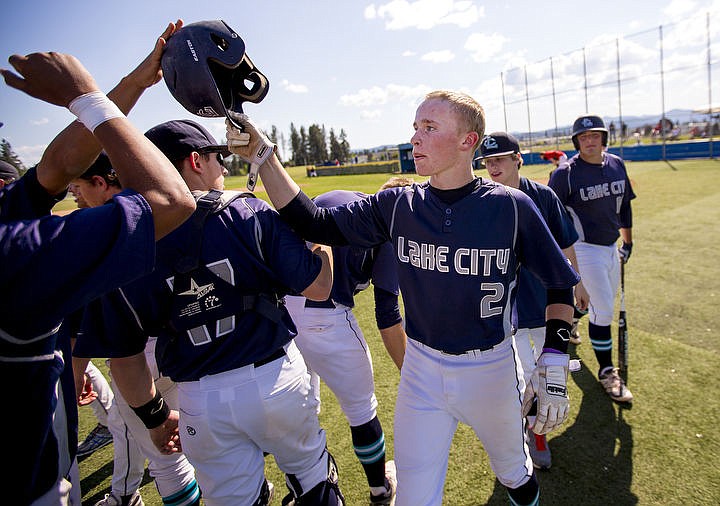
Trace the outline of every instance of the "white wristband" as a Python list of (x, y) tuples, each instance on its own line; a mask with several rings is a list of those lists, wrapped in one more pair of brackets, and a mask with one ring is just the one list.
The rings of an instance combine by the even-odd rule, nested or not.
[(101, 124), (111, 119), (125, 116), (115, 103), (110, 100), (105, 94), (99, 91), (94, 91), (79, 96), (72, 100), (68, 106), (68, 108), (89, 131), (94, 132), (95, 128)]

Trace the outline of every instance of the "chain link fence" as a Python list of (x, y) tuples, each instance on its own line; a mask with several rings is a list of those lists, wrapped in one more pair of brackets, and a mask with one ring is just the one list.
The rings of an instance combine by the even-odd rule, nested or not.
[[(573, 120), (584, 113), (599, 114), (610, 129), (610, 143), (620, 147), (648, 142), (662, 143), (664, 156), (665, 143), (672, 140), (699, 138), (711, 140), (719, 135), (720, 108), (712, 102), (720, 99), (717, 92), (713, 94), (720, 53), (720, 12), (706, 12), (649, 30), (616, 37), (604, 36), (579, 49), (520, 67), (501, 72), (502, 102), (505, 130), (519, 134), (524, 150), (557, 149), (569, 140)], [(652, 121), (647, 120), (648, 115), (654, 115)]]

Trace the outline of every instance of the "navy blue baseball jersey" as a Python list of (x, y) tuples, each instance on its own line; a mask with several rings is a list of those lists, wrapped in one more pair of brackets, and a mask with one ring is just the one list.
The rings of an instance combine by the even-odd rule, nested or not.
[[(531, 198), (538, 208), (550, 231), (561, 249), (565, 249), (571, 246), (579, 239), (571, 220), (555, 193), (548, 187), (521, 176), (519, 184), (519, 189)], [(547, 302), (546, 290), (535, 276), (525, 267), (521, 265), (516, 303), (518, 322), (518, 328), (533, 328), (545, 326), (545, 313)]]
[[(191, 381), (251, 364), (267, 357), (289, 342), (296, 332), (293, 322), (278, 297), (302, 292), (314, 281), (321, 269), (321, 259), (307, 248), (305, 243), (285, 224), (268, 204), (257, 198), (237, 198), (220, 211), (208, 216), (200, 239), (193, 227), (193, 217), (158, 243), (156, 267), (153, 273), (90, 305), (83, 320), (83, 334), (104, 336), (100, 339), (84, 340), (76, 345), (75, 356), (97, 356), (120, 357), (132, 355), (143, 351), (148, 335), (157, 336), (156, 357), (160, 372), (177, 382)], [(180, 287), (172, 294), (179, 277), (176, 269), (178, 256), (201, 239), (199, 262), (205, 269), (190, 272), (189, 285)], [(178, 327), (179, 315), (198, 319), (188, 328)], [(173, 306), (182, 300), (180, 309)]]
[[(399, 322), (397, 318), (399, 314), (397, 298), (399, 294), (397, 271), (392, 245), (387, 242), (374, 248), (362, 248), (350, 246), (333, 247), (333, 284), (330, 299), (351, 308), (355, 305), (354, 296), (360, 291), (368, 287), (371, 281), (376, 289), (380, 289), (395, 296), (386, 299), (376, 300), (376, 306), (380, 303), (381, 307), (377, 307), (376, 314), (377, 323), (379, 328), (387, 328)], [(313, 200), (319, 207), (328, 208), (347, 204), (367, 197), (369, 195), (359, 192), (340, 190), (333, 190), (317, 197)], [(385, 315), (393, 315), (390, 320), (385, 321)]]
[(571, 216), (580, 240), (584, 242), (606, 246), (615, 243), (619, 236), (619, 228), (632, 228), (631, 200), (635, 198), (623, 160), (611, 153), (603, 153), (603, 164), (594, 164), (586, 162), (577, 154), (553, 171), (548, 184), (555, 192)]
[[(566, 289), (575, 285), (580, 279), (569, 265), (532, 201), (524, 193), (484, 179), (476, 179), (464, 189), (452, 190), (456, 194), (466, 193), (451, 203), (441, 200), (426, 183), (399, 188), (389, 188), (356, 202), (315, 212), (316, 220), (293, 220), (293, 226), (314, 241), (370, 247), (391, 240), (397, 262), (399, 284), (403, 298), (408, 336), (437, 350), (453, 353), (492, 347), (512, 334), (511, 315), (516, 293), (518, 268), (522, 262), (549, 289)], [(335, 222), (340, 234), (339, 238), (322, 221), (330, 218)]]
[[(63, 317), (104, 293), (150, 271), (154, 260), (154, 226), (150, 207), (141, 195), (129, 190), (115, 196), (107, 205), (75, 212), (65, 217), (50, 216), (50, 211), (57, 198), (48, 195), (38, 182), (34, 168), (18, 181), (0, 191), (0, 247), (4, 255), (0, 266), (0, 289), (4, 295), (0, 308), (0, 382), (3, 386), (3, 403), (19, 415), (1, 418), (0, 431), (23, 442), (23, 450), (14, 455), (12, 465), (5, 466), (3, 481), (13, 485), (5, 490), (3, 500), (9, 504), (27, 504), (49, 490), (60, 476), (67, 473), (77, 448), (77, 406), (70, 359), (70, 340), (57, 334)], [(56, 407), (63, 400), (68, 427), (53, 426)], [(62, 440), (67, 440), (67, 447), (59, 447)], [(55, 423), (63, 424), (62, 417), (58, 416)]]

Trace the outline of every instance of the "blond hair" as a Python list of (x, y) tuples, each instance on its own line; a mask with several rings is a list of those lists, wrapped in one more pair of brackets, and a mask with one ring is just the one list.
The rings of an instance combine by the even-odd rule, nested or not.
[(389, 188), (409, 186), (415, 183), (414, 179), (410, 177), (400, 176), (393, 176), (386, 181), (379, 189), (379, 191)]
[(457, 115), (466, 131), (475, 131), (478, 135), (478, 140), (474, 147), (476, 148), (484, 136), (485, 126), (485, 116), (483, 108), (477, 101), (467, 94), (460, 92), (445, 90), (435, 90), (425, 95), (425, 100), (437, 99), (445, 101), (450, 104), (452, 111)]

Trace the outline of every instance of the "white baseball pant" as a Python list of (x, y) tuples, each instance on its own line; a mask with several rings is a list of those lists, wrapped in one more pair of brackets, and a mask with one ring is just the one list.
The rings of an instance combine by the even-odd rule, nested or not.
[(259, 367), (249, 365), (222, 373), (206, 376), (197, 381), (178, 383), (180, 414), (179, 428), (183, 451), (194, 466), (205, 504), (209, 506), (236, 504), (251, 504), (259, 495), (264, 479), (264, 451), (273, 455), (281, 471), (295, 476), (304, 491), (308, 491), (328, 477), (328, 462), (325, 432), (320, 427), (313, 398), (310, 394), (309, 375), (301, 354), (292, 340), (286, 347), (286, 356)]
[[(351, 426), (361, 426), (376, 417), (378, 401), (375, 395), (372, 358), (363, 334), (351, 308), (337, 303), (335, 308), (305, 308), (305, 297), (287, 296), (286, 305), (298, 330), (295, 342), (311, 372), (318, 375), (327, 385), (337, 398), (342, 410)], [(319, 390), (315, 396), (319, 399)]]
[(397, 506), (428, 506), (441, 505), (450, 447), (459, 421), (471, 426), (487, 452), (491, 467), (501, 483), (507, 487), (516, 488), (527, 482), (533, 473), (533, 465), (524, 437), (524, 422), (522, 414), (522, 395), (524, 384), (522, 368), (510, 337), (491, 350), (471, 352), (461, 355), (447, 355), (409, 338), (401, 376), (395, 414), (394, 435), (395, 455), (398, 477)]

